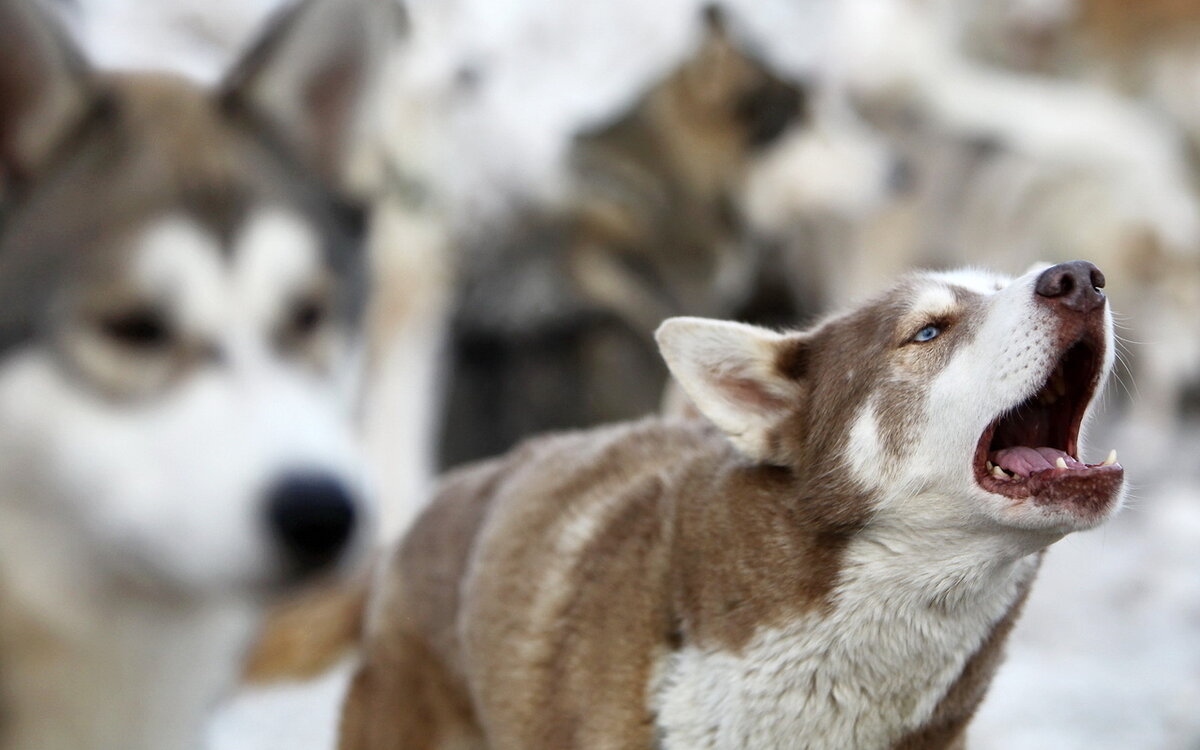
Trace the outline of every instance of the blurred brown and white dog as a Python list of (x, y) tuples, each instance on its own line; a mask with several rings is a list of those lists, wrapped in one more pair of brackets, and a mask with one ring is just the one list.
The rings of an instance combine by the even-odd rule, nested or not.
[(653, 409), (666, 376), (649, 334), (665, 317), (682, 314), (735, 317), (754, 302), (763, 271), (743, 222), (740, 192), (750, 160), (805, 115), (805, 91), (801, 83), (778, 75), (735, 30), (720, 8), (705, 8), (698, 44), (688, 58), (611, 121), (576, 134), (568, 153), (568, 198), (561, 204), (520, 209), (506, 226), (466, 236), (450, 345), (451, 364), (441, 434), (441, 465), (448, 466), (501, 453), (520, 439), (539, 432), (631, 418)]
[(235, 677), (266, 597), (343, 566), (368, 542), (373, 515), (352, 432), (363, 293), (362, 217), (341, 178), (341, 164), (378, 56), (402, 26), (397, 7), (384, 0), (308, 0), (282, 14), (215, 92), (168, 75), (102, 75), (85, 64), (55, 23), (33, 1), (0, 0), (0, 174), (3, 190), (0, 270), (0, 748), (170, 750), (198, 747), (204, 716)]
[(656, 336), (669, 369), (706, 420), (656, 419), (536, 440), (501, 458), (454, 472), (394, 556), (369, 612), (365, 662), (353, 685), (343, 722), (344, 750), (463, 748), (810, 748), (870, 750), (960, 748), (1047, 544), (1107, 520), (1121, 504), (1124, 471), (1112, 455), (1102, 463), (1081, 461), (1082, 428), (1113, 363), (1112, 321), (1098, 268), (1079, 260), (1011, 279), (977, 271), (914, 274), (866, 304), (796, 334), (698, 318), (671, 318)]

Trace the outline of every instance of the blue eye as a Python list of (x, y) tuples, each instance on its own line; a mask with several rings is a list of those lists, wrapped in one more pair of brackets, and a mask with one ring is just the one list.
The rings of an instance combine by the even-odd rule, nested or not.
[(930, 325), (921, 329), (912, 339), (915, 342), (927, 342), (937, 337), (942, 331), (942, 327), (935, 325)]

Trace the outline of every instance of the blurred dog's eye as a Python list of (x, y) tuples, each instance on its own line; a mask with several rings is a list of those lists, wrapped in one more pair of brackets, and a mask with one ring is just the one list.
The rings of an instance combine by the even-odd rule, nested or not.
[(912, 341), (920, 343), (928, 342), (932, 340), (942, 333), (942, 327), (937, 325), (928, 325), (917, 332)]
[(307, 334), (319, 327), (324, 315), (324, 311), (318, 303), (310, 301), (298, 306), (294, 313), (293, 322), (293, 329), (299, 333)]
[(162, 348), (170, 342), (171, 334), (167, 321), (159, 311), (147, 308), (127, 311), (102, 319), (100, 323), (100, 331), (110, 339), (124, 346), (144, 350), (150, 350)]
[(285, 325), (285, 335), (292, 339), (309, 337), (319, 329), (327, 318), (327, 306), (323, 300), (315, 297), (306, 297), (297, 300), (292, 306)]

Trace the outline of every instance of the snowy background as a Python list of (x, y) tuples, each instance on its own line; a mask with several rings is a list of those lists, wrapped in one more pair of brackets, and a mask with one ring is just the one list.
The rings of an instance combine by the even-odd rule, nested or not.
[[(1099, 530), (1063, 540), (1051, 550), (997, 680), (972, 730), (972, 747), (983, 750), (1200, 750), (1200, 426), (1186, 419), (1171, 436), (1125, 424), (1115, 397), (1092, 435), (1092, 456), (1116, 446), (1134, 489), (1129, 506), (1116, 521)], [(698, 3), (691, 0), (569, 2), (562, 0), (411, 0), (416, 35), (395, 75), (395, 116), (413, 137), (395, 150), (441, 188), (460, 219), (493, 209), (496, 196), (553, 194), (566, 138), (573, 130), (621, 110), (651, 81), (678, 63), (697, 38)], [(911, 84), (937, 72), (939, 50), (967, 38), (962, 17), (946, 11), (920, 22), (901, 0), (728, 0), (742, 34), (758, 43), (771, 62), (789, 75), (840, 81), (871, 90)], [(210, 82), (276, 3), (272, 0), (83, 0), (65, 8), (91, 55), (108, 67), (168, 67)], [(247, 695), (220, 714), (212, 732), (213, 750), (331, 747), (332, 723), (344, 670), (311, 687), (284, 688)], [(1025, 24), (1053, 31), (1073, 9), (1069, 0), (977, 0), (998, 24)], [(456, 88), (467, 69), (485, 83), (465, 97)], [(1164, 223), (1185, 232), (1194, 207), (1186, 206)], [(391, 446), (396, 454), (421, 453), (420, 434), (409, 435), (414, 444)], [(985, 31), (977, 48), (1001, 58)], [(1200, 324), (1193, 317), (1190, 328), (1169, 335), (1200, 337)], [(1180, 85), (1200, 87), (1200, 65)], [(1186, 130), (1188, 113), (1180, 110), (1171, 120)], [(421, 139), (430, 128), (440, 131), (440, 138)], [(1137, 396), (1138, 383), (1123, 384)]]

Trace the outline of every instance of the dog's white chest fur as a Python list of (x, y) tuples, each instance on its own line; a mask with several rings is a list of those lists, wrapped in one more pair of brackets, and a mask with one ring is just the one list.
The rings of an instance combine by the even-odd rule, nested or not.
[[(661, 750), (733, 750), (737, 748), (815, 750), (886, 749), (908, 732), (923, 724), (994, 627), (1016, 600), (1037, 563), (1031, 557), (980, 571), (964, 590), (958, 571), (923, 567), (936, 575), (914, 586), (912, 568), (864, 541), (850, 548), (833, 612), (810, 612), (786, 626), (761, 630), (739, 652), (686, 647), (663, 660), (651, 690)], [(941, 590), (936, 580), (955, 585)]]

